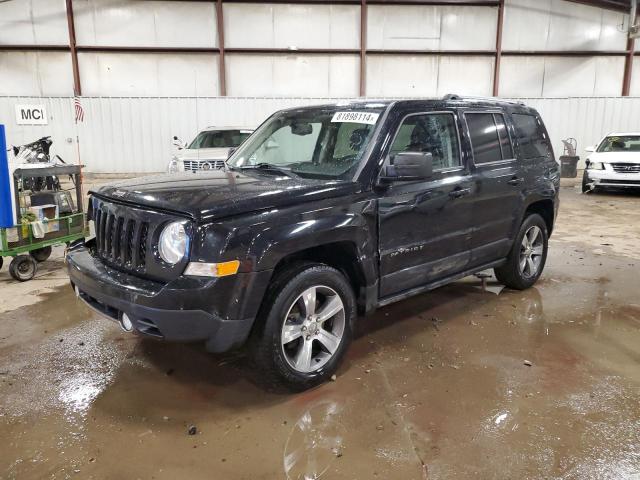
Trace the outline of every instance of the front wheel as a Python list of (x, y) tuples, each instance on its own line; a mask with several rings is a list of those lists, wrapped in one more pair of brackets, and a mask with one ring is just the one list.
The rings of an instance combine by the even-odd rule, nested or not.
[(518, 290), (524, 290), (535, 284), (542, 272), (546, 261), (548, 246), (548, 233), (546, 224), (543, 218), (537, 214), (531, 214), (523, 221), (506, 263), (494, 270), (497, 279), (507, 287)]
[(583, 173), (583, 176), (581, 188), (583, 194), (588, 194), (594, 192), (595, 192), (595, 187), (590, 186), (589, 184), (589, 180), (586, 168)]
[(309, 264), (280, 275), (280, 281), (276, 279), (273, 290), (266, 300), (270, 307), (261, 316), (262, 328), (254, 340), (253, 353), (257, 364), (271, 380), (297, 391), (308, 389), (329, 379), (336, 370), (351, 340), (352, 328), (356, 315), (356, 302), (352, 288), (345, 276), (335, 269), (322, 264)]

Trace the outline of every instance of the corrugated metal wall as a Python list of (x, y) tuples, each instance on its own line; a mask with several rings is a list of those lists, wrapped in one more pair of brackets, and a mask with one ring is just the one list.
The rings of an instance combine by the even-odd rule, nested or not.
[[(77, 161), (77, 137), (80, 145), (80, 158), (88, 172), (105, 173), (162, 172), (176, 149), (171, 143), (174, 134), (188, 141), (202, 128), (212, 125), (256, 126), (276, 110), (294, 106), (332, 102), (338, 100), (329, 98), (244, 98), (222, 97), (188, 98), (116, 98), (82, 97), (82, 103), (85, 112), (84, 121), (75, 126), (73, 97), (0, 97), (0, 123), (6, 124), (8, 144), (21, 144), (50, 134), (54, 141), (52, 151), (68, 161)], [(640, 97), (590, 97), (586, 98), (527, 98), (522, 100), (540, 111), (552, 137), (556, 155), (562, 154), (562, 138), (573, 137), (577, 139), (581, 157), (585, 157), (584, 148), (597, 142), (607, 133), (616, 130), (640, 130)], [(16, 125), (14, 107), (19, 104), (45, 105), (49, 119), (47, 126), (32, 126)]]

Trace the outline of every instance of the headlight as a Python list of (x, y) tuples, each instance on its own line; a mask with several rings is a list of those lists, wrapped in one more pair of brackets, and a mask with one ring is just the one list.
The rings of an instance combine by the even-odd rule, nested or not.
[(158, 249), (160, 257), (167, 263), (172, 265), (177, 263), (184, 258), (187, 252), (188, 244), (188, 239), (183, 222), (174, 222), (167, 225), (160, 234)]
[(590, 162), (588, 166), (588, 169), (597, 170), (603, 170), (605, 169), (604, 164), (605, 163), (599, 162)]
[(179, 169), (178, 160), (174, 157), (169, 163), (168, 165), (167, 172), (170, 173), (175, 173), (179, 171)]

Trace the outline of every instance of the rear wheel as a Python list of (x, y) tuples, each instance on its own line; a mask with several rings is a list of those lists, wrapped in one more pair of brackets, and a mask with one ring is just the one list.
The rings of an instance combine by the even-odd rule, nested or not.
[(29, 252), (30, 255), (39, 263), (46, 261), (50, 256), (52, 252), (52, 248), (51, 246), (47, 246), (42, 248), (36, 249)]
[(261, 315), (262, 328), (254, 340), (253, 352), (257, 364), (272, 381), (298, 391), (313, 387), (327, 380), (336, 370), (351, 340), (352, 328), (356, 314), (356, 305), (354, 293), (347, 279), (338, 271), (326, 265), (310, 264), (298, 269), (284, 273), (284, 280), (276, 281), (274, 290), (267, 299), (270, 308)]
[(37, 268), (36, 261), (29, 255), (17, 255), (11, 262), (9, 268), (10, 275), (16, 280), (22, 282), (27, 281), (33, 278)]
[(546, 223), (540, 215), (531, 213), (523, 222), (520, 229), (506, 263), (494, 270), (498, 280), (509, 288), (523, 290), (532, 286), (539, 278), (543, 270), (546, 261), (548, 246), (548, 235)]

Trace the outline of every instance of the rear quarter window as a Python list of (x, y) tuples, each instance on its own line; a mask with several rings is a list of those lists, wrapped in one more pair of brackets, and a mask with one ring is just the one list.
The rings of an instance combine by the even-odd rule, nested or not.
[(552, 151), (549, 139), (543, 126), (539, 118), (534, 115), (526, 114), (512, 114), (512, 118), (514, 125), (517, 139), (520, 149), (520, 154), (521, 158), (526, 159), (542, 157), (552, 155)]

